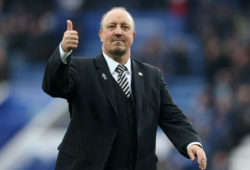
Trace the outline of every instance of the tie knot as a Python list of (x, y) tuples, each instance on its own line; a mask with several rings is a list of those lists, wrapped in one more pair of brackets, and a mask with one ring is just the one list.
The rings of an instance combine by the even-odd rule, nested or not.
[(115, 71), (119, 73), (120, 74), (127, 70), (126, 66), (120, 64), (116, 67)]

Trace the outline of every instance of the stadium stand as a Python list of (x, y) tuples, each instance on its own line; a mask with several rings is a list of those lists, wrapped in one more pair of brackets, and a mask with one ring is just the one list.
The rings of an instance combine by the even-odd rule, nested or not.
[[(118, 1), (111, 0), (107, 1), (85, 0), (39, 0), (35, 1), (29, 0), (1, 0), (0, 5), (0, 170), (53, 170), (57, 152), (56, 148), (59, 144), (65, 131), (69, 118), (65, 101), (57, 99), (53, 99), (42, 92), (41, 84), (44, 68), (48, 58), (59, 43), (66, 26), (66, 19), (72, 19), (75, 29), (79, 30), (80, 40), (79, 48), (75, 51), (73, 55), (86, 56), (94, 56), (100, 52), (100, 44), (97, 32), (99, 28), (99, 23), (102, 13), (112, 6), (126, 6), (135, 18), (137, 35), (132, 48), (132, 56), (161, 68), (166, 79), (169, 90), (175, 101), (185, 112), (201, 135), (208, 158), (208, 169), (233, 170), (250, 169), (249, 161), (250, 103), (250, 57), (250, 21), (249, 17), (250, 5), (248, 0), (213, 1), (177, 0), (153, 0)], [(192, 170), (198, 167), (188, 160), (180, 156), (167, 139), (163, 137), (162, 133), (159, 129), (157, 144), (157, 153), (160, 161), (158, 169)]]

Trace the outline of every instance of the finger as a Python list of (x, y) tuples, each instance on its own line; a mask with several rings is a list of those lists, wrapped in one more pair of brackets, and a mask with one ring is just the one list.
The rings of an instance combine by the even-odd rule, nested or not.
[(78, 44), (71, 44), (70, 46), (69, 44), (69, 49), (76, 49), (78, 46)]
[(203, 160), (201, 153), (198, 153), (197, 156), (197, 161), (199, 165), (202, 165), (202, 158)]
[(205, 157), (202, 159), (201, 166), (203, 169), (206, 169), (207, 163), (206, 157)]
[(205, 169), (206, 167), (206, 158), (205, 154), (204, 154), (200, 152), (200, 153), (197, 154), (198, 162), (200, 169)]
[(206, 168), (206, 161), (202, 161), (202, 163), (201, 168), (205, 170)]
[(65, 37), (66, 39), (71, 40), (79, 40), (79, 37), (76, 35), (69, 35)]
[(68, 29), (65, 33), (65, 34), (70, 35), (77, 35), (78, 37), (78, 32), (74, 30), (69, 31)]
[(79, 43), (78, 40), (71, 40), (67, 42), (69, 46), (70, 45), (77, 45)]
[(72, 20), (67, 20), (67, 29), (68, 31), (72, 31), (73, 29), (73, 25), (71, 21)]
[(78, 35), (78, 32), (74, 30), (72, 30), (68, 32), (72, 35)]
[(195, 155), (192, 151), (191, 148), (189, 151), (188, 149), (188, 154), (191, 160), (194, 161), (195, 161)]

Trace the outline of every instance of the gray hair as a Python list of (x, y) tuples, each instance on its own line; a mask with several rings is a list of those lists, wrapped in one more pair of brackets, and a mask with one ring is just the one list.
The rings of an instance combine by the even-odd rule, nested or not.
[(134, 19), (130, 13), (125, 9), (127, 8), (121, 7), (114, 7), (112, 8), (108, 11), (104, 13), (101, 19), (100, 26), (100, 30), (103, 30), (103, 22), (104, 18), (108, 15), (107, 14), (113, 10), (119, 9), (124, 11), (127, 12), (130, 17), (131, 17), (133, 25), (133, 29), (135, 32), (135, 23)]

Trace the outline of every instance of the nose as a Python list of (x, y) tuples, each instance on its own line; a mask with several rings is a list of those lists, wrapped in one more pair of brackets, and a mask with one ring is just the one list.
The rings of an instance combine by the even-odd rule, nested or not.
[(120, 26), (117, 26), (114, 31), (114, 34), (117, 35), (122, 35), (122, 30)]

